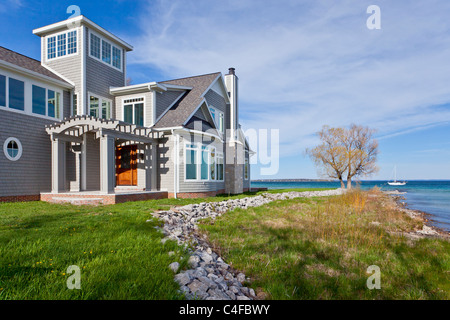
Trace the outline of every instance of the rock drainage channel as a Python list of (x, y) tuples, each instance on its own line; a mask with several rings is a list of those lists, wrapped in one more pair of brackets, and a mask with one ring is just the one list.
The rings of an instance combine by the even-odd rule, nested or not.
[(200, 236), (197, 232), (199, 220), (209, 218), (214, 219), (229, 211), (239, 208), (244, 209), (261, 206), (276, 200), (283, 200), (303, 197), (326, 196), (340, 195), (345, 191), (339, 188), (334, 190), (295, 192), (296, 191), (275, 194), (265, 193), (257, 196), (238, 199), (232, 199), (219, 202), (213, 202), (187, 205), (182, 207), (172, 208), (171, 210), (152, 213), (153, 216), (164, 221), (163, 232), (166, 237), (161, 241), (174, 240), (180, 245), (185, 245), (191, 254), (188, 263), (189, 269), (178, 273), (179, 263), (175, 262), (168, 266), (176, 273), (175, 278), (187, 299), (218, 300), (252, 300), (258, 298), (253, 289), (244, 286), (244, 283), (251, 281), (244, 274), (231, 268), (218, 254), (212, 251), (206, 240), (206, 236)]

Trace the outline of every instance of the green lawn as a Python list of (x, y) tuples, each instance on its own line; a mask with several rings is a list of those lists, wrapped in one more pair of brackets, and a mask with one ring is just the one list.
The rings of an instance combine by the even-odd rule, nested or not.
[[(97, 207), (49, 204), (42, 202), (8, 203), (0, 204), (0, 299), (182, 299), (168, 265), (175, 261), (180, 262), (183, 268), (186, 264), (187, 253), (173, 242), (161, 243), (162, 234), (155, 227), (162, 224), (151, 217), (150, 211), (206, 201), (220, 201), (228, 198), (226, 195), (205, 199), (167, 199), (137, 202)], [(66, 271), (71, 264), (81, 268), (81, 290), (68, 290), (66, 284), (69, 275)], [(239, 198), (253, 194), (245, 194), (230, 198)], [(145, 222), (151, 218), (153, 222)]]
[[(395, 209), (392, 200), (375, 193), (355, 192), (344, 196), (276, 201), (266, 205), (245, 210), (235, 210), (217, 219), (214, 224), (204, 221), (200, 228), (207, 234), (213, 246), (227, 262), (253, 279), (250, 286), (270, 299), (450, 299), (450, 243), (444, 240), (426, 239), (415, 241), (391, 233), (398, 231), (409, 231), (422, 226), (421, 222), (410, 219)], [(381, 289), (369, 290), (366, 285), (369, 276), (366, 272), (370, 265), (378, 265), (381, 273)]]

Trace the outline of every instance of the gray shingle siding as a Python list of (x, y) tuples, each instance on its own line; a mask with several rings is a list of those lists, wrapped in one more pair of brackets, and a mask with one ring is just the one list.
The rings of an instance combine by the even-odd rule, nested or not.
[(227, 108), (227, 104), (224, 98), (213, 90), (210, 89), (204, 96), (208, 104), (209, 105), (219, 110), (224, 113), (226, 113)]
[[(51, 147), (50, 138), (45, 130), (45, 126), (54, 122), (54, 121), (9, 111), (0, 108), (0, 117), (2, 125), (0, 127), (0, 196), (31, 195), (37, 195), (41, 192), (48, 192), (51, 188)], [(15, 137), (21, 142), (23, 150), (21, 158), (16, 161), (11, 161), (7, 159), (3, 151), (3, 144), (8, 137)]]
[(87, 133), (86, 136), (86, 190), (100, 190), (100, 146), (99, 139), (95, 139), (95, 134), (91, 133)]
[(156, 93), (156, 114), (155, 119), (157, 119), (166, 111), (168, 107), (176, 101), (180, 95), (184, 93), (185, 92), (177, 91), (165, 91), (167, 92), (160, 93)]

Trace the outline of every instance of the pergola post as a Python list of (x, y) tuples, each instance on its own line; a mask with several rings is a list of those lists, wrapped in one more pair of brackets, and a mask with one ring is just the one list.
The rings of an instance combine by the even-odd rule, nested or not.
[(152, 172), (151, 173), (151, 190), (153, 191), (157, 191), (158, 189), (157, 183), (158, 173), (158, 148), (158, 144), (159, 143), (155, 142), (151, 144), (151, 170), (147, 170)]
[(56, 138), (52, 138), (52, 142), (51, 146), (52, 152), (52, 177), (51, 175), (52, 183), (52, 193), (57, 193), (64, 192), (65, 190), (66, 172), (65, 168), (66, 162), (66, 142), (60, 139)]
[(114, 193), (115, 183), (115, 138), (108, 135), (101, 135), (100, 138), (100, 191), (105, 194), (109, 194)]

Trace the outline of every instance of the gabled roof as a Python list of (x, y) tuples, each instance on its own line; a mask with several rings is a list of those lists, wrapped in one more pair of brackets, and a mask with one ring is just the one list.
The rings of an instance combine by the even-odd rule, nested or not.
[(182, 126), (186, 124), (201, 104), (204, 99), (204, 95), (206, 91), (221, 74), (220, 72), (178, 79), (168, 81), (158, 82), (163, 85), (175, 85), (193, 88), (189, 90), (182, 96), (179, 101), (172, 106), (161, 118), (154, 126), (154, 128), (169, 128)]
[(63, 83), (69, 86), (72, 86), (70, 84), (46, 68), (42, 66), (40, 61), (31, 58), (23, 55), (16, 52), (0, 46), (0, 66), (2, 61), (7, 63), (5, 64), (13, 65), (20, 68), (24, 71), (28, 71), (31, 73), (37, 74)]

